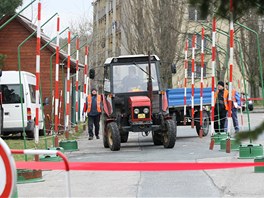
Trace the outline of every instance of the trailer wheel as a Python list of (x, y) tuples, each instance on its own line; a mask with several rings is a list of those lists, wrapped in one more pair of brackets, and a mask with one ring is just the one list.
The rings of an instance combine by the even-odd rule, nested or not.
[(111, 122), (107, 124), (107, 138), (109, 147), (112, 151), (116, 151), (120, 150), (121, 144), (120, 146), (121, 140), (118, 127), (116, 123), (117, 122)]
[(128, 141), (129, 133), (128, 131), (127, 133), (125, 133), (121, 134), (121, 143), (126, 143)]
[(174, 120), (170, 119), (165, 121), (165, 129), (163, 138), (163, 142), (164, 148), (173, 148), (175, 144), (176, 140), (176, 124)]
[(162, 139), (162, 134), (160, 132), (156, 132), (156, 133), (152, 131), (152, 138), (154, 145), (162, 145), (163, 144)]
[[(207, 135), (209, 131), (209, 117), (207, 112), (205, 111), (203, 111), (203, 127), (202, 125), (203, 131), (203, 136), (207, 136)], [(199, 114), (200, 116), (199, 112), (198, 115), (195, 120), (196, 121), (195, 123), (196, 127), (196, 131), (199, 137), (199, 132), (201, 127), (200, 126), (200, 118)]]

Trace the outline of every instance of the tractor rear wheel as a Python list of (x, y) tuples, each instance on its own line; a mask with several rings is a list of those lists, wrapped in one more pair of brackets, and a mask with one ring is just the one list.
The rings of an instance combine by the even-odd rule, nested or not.
[(121, 140), (119, 130), (116, 122), (111, 122), (107, 124), (107, 136), (108, 144), (109, 148), (113, 151), (117, 151), (120, 150), (121, 145), (119, 144), (121, 144)]
[(170, 119), (166, 120), (165, 121), (165, 129), (163, 138), (163, 142), (164, 148), (173, 148), (175, 144), (176, 140), (176, 124), (174, 120)]
[(159, 132), (153, 132), (152, 130), (152, 137), (154, 145), (162, 145), (163, 144), (162, 139), (162, 134)]

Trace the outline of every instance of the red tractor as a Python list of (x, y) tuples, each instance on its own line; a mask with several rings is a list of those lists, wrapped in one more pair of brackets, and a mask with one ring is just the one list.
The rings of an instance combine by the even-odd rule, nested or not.
[[(173, 148), (176, 140), (176, 123), (169, 115), (166, 91), (161, 88), (161, 80), (159, 71), (160, 63), (160, 59), (155, 55), (132, 55), (130, 56), (124, 56), (114, 57), (106, 59), (104, 66), (104, 72), (103, 101), (103, 107), (102, 120), (104, 124), (103, 137), (103, 143), (105, 148), (109, 148), (113, 151), (120, 150), (121, 144), (128, 141), (129, 132), (141, 132), (147, 137), (151, 132), (154, 145), (164, 145), (164, 148)], [(94, 70), (90, 69), (90, 77), (94, 76)]]

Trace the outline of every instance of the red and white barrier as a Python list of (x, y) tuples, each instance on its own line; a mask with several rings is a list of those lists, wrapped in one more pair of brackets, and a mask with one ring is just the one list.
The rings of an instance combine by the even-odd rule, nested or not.
[(58, 133), (58, 124), (59, 120), (58, 116), (59, 106), (59, 38), (60, 20), (59, 15), (57, 18), (57, 28), (56, 45), (56, 61), (55, 78), (55, 132)]
[(74, 104), (76, 104), (75, 106), (76, 110), (75, 108), (76, 114), (76, 122), (77, 124), (79, 120), (78, 119), (78, 85), (79, 87), (78, 83), (79, 69), (79, 37), (77, 37), (76, 42), (76, 85), (75, 83), (76, 88), (76, 92), (75, 95), (76, 93), (75, 101), (76, 103)]
[(70, 58), (70, 47), (71, 43), (70, 45), (71, 39), (71, 33), (72, 32), (68, 31), (68, 49), (67, 66), (67, 85), (66, 102), (66, 114), (65, 125), (65, 129), (68, 130), (69, 124), (70, 107), (70, 62), (71, 64), (70, 60), (71, 56)]
[(204, 85), (202, 84), (204, 84), (203, 80), (204, 64), (204, 28), (202, 27), (201, 44), (201, 73), (200, 90), (200, 127), (199, 136), (202, 137), (203, 135), (203, 89)]
[(36, 112), (35, 121), (35, 126), (34, 135), (35, 143), (39, 143), (39, 116), (40, 102), (39, 104), (40, 96), (39, 90), (40, 74), (40, 54), (41, 36), (41, 4), (40, 0), (39, 0), (38, 7), (38, 17), (37, 28), (36, 53), (36, 94), (35, 92), (36, 98), (36, 107), (35, 114)]
[[(71, 197), (70, 179), (70, 175), (69, 174), (70, 168), (69, 163), (66, 156), (59, 151), (55, 150), (34, 150), (29, 149), (27, 150), (11, 150), (11, 153), (14, 154), (34, 155), (56, 155), (61, 157), (64, 162), (63, 161), (64, 165), (61, 170), (65, 170), (66, 176), (66, 189), (67, 197)], [(22, 169), (28, 169), (32, 168), (31, 163), (35, 163), (33, 162), (24, 162), (28, 165)], [(42, 169), (46, 169), (48, 168), (54, 170), (52, 167), (48, 166), (47, 165), (47, 162), (45, 168), (40, 168)], [(40, 162), (35, 162), (38, 163), (42, 163)], [(20, 162), (16, 163), (19, 164), (19, 163)]]
[(185, 45), (185, 53), (184, 68), (184, 125), (186, 125), (186, 108), (187, 100), (186, 102), (187, 88), (187, 76), (188, 60), (188, 40), (186, 40)]
[[(84, 75), (84, 109), (88, 108), (86, 106), (86, 100), (88, 93), (88, 80), (87, 75), (88, 77), (87, 73), (88, 75), (88, 63), (87, 65), (88, 59), (88, 46), (86, 46), (85, 49), (85, 60)], [(84, 113), (85, 117), (86, 115), (86, 110)]]
[(192, 65), (191, 80), (192, 86), (191, 84), (192, 89), (191, 98), (191, 116), (192, 120), (191, 127), (194, 128), (194, 76), (195, 60), (195, 51), (196, 41), (196, 37), (197, 36), (193, 35), (192, 40)]

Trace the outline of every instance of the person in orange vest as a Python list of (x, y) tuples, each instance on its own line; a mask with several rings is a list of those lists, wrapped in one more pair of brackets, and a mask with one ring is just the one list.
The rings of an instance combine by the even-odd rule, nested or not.
[(214, 116), (215, 114), (214, 128), (215, 132), (224, 132), (225, 130), (225, 125), (228, 108), (228, 91), (229, 90), (225, 89), (224, 83), (223, 81), (219, 81), (217, 87), (217, 92), (216, 90), (214, 97), (215, 101), (215, 105)]
[(101, 95), (99, 95), (98, 96), (97, 91), (94, 87), (93, 89), (92, 87), (91, 94), (88, 95), (86, 99), (86, 103), (88, 118), (88, 132), (89, 136), (88, 140), (92, 140), (94, 136), (93, 129), (93, 124), (95, 128), (95, 133), (96, 139), (100, 139), (99, 136), (100, 122), (101, 108), (102, 110), (101, 103)]
[[(239, 132), (239, 127), (237, 114), (238, 110), (238, 108), (241, 108), (241, 104), (240, 95), (233, 87), (232, 92), (232, 104), (231, 111), (232, 115), (231, 113), (234, 129), (235, 129), (235, 133)], [(226, 129), (228, 125), (228, 121), (226, 118), (225, 127)], [(226, 88), (228, 91), (228, 84), (226, 81)]]

